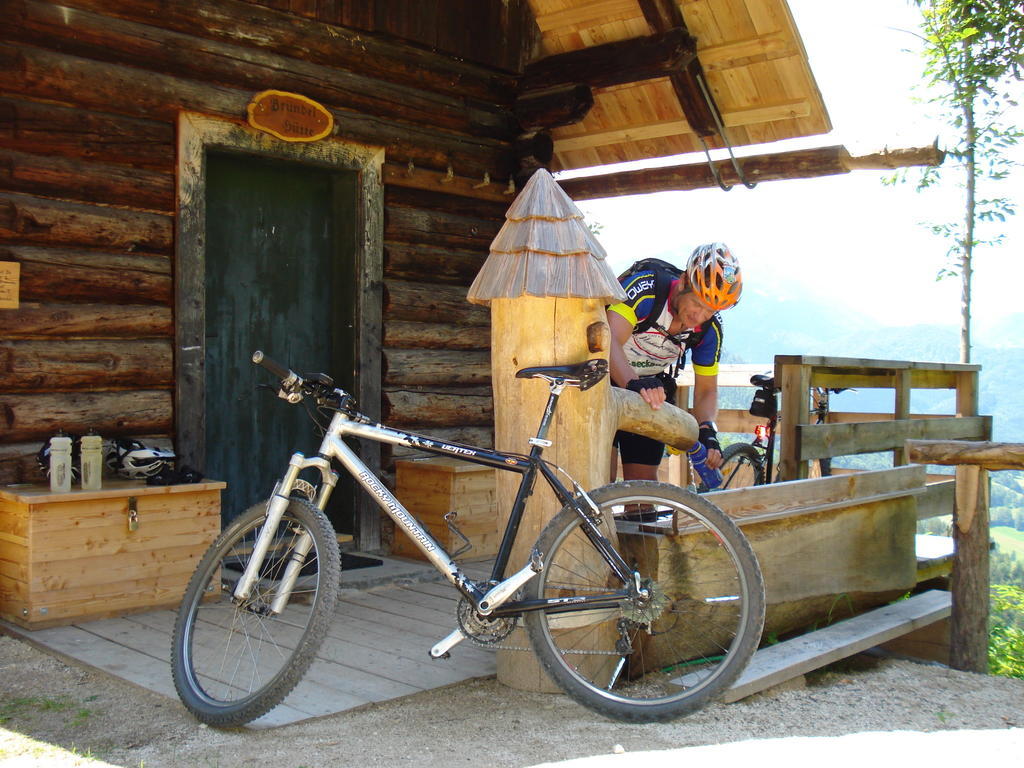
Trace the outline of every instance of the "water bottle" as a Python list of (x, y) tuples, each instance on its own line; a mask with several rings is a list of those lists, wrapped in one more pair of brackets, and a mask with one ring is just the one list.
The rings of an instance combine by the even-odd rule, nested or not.
[(100, 436), (91, 433), (82, 437), (81, 442), (81, 485), (83, 490), (99, 490), (102, 486), (102, 471), (103, 467), (102, 440)]
[(72, 439), (68, 437), (57, 436), (50, 439), (49, 466), (49, 475), (51, 492), (69, 492), (71, 488), (72, 467), (71, 460)]
[(720, 486), (722, 481), (722, 476), (719, 470), (708, 467), (706, 463), (707, 455), (707, 450), (705, 446), (698, 441), (687, 452), (690, 462), (701, 479), (704, 485), (707, 490), (712, 490)]

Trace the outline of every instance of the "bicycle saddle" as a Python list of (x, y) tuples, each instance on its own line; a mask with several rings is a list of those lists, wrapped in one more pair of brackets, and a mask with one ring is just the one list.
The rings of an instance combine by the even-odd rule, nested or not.
[(750, 379), (750, 383), (755, 386), (772, 389), (775, 387), (774, 380), (774, 376), (771, 374), (755, 374)]
[(608, 371), (608, 360), (597, 358), (580, 363), (569, 365), (560, 365), (540, 366), (524, 368), (516, 372), (516, 378), (540, 378), (550, 381), (560, 381), (569, 386), (578, 386), (583, 391), (590, 388), (607, 375)]

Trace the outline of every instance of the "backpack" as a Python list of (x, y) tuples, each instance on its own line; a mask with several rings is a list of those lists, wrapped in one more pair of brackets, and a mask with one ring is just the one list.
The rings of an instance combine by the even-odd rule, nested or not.
[(654, 308), (643, 321), (634, 328), (633, 334), (644, 332), (654, 325), (661, 314), (668, 297), (671, 284), (681, 276), (682, 270), (668, 262), (657, 258), (645, 258), (634, 263), (618, 277), (620, 284), (624, 284), (635, 275), (645, 272), (653, 272), (655, 279), (655, 291)]

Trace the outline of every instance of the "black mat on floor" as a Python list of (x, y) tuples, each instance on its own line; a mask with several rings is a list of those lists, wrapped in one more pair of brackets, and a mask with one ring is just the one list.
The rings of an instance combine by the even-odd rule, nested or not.
[(383, 565), (383, 561), (377, 558), (345, 552), (341, 552), (341, 566), (343, 571), (379, 566)]

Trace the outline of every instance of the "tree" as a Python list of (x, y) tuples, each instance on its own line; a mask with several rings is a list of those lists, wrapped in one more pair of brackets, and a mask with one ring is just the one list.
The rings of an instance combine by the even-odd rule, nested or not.
[(929, 187), (947, 173), (957, 173), (964, 192), (964, 208), (961, 220), (933, 225), (932, 231), (948, 240), (947, 263), (938, 276), (961, 275), (961, 322), (960, 361), (970, 362), (971, 281), (976, 247), (997, 245), (1004, 237), (998, 232), (982, 240), (980, 234), (985, 225), (1002, 222), (1016, 211), (1011, 199), (992, 195), (980, 197), (978, 192), (1007, 177), (1014, 166), (1009, 152), (1024, 135), (1017, 127), (1002, 123), (1007, 107), (1016, 106), (1008, 87), (1015, 80), (1020, 81), (1024, 60), (1024, 4), (1017, 0), (913, 0), (922, 13), (924, 72), (932, 102), (937, 104), (956, 136), (956, 145), (947, 150), (948, 165), (926, 169), (917, 188)]

